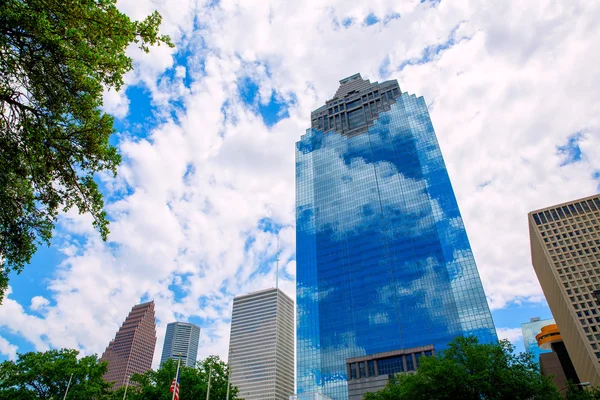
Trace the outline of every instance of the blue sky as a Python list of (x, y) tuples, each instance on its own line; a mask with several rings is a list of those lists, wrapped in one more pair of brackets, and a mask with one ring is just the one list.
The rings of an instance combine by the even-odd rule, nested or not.
[(526, 214), (534, 209), (599, 192), (600, 186), (600, 103), (595, 90), (600, 84), (598, 51), (600, 6), (593, 2), (564, 0), (550, 4), (491, 4), (482, 0), (430, 1), (323, 1), (287, 2), (282, 0), (198, 2), (191, 0), (121, 0), (118, 7), (136, 19), (156, 9), (163, 15), (163, 31), (172, 36), (177, 48), (157, 47), (148, 54), (130, 48), (137, 70), (127, 75), (125, 90), (105, 94), (105, 110), (116, 116), (117, 134), (110, 140), (119, 147), (124, 159), (116, 181), (99, 175), (112, 225), (108, 243), (103, 243), (92, 229), (89, 217), (71, 213), (61, 216), (51, 248), (41, 248), (23, 274), (11, 277), (11, 290), (0, 309), (0, 359), (12, 358), (18, 352), (70, 346), (88, 353), (102, 353), (133, 304), (151, 298), (157, 302), (157, 355), (161, 348), (166, 324), (176, 318), (203, 325), (200, 356), (216, 353), (226, 357), (232, 296), (275, 285), (275, 261), (279, 241), (281, 287), (293, 297), (295, 269), (294, 144), (310, 124), (310, 112), (332, 97), (340, 79), (358, 72), (370, 80), (398, 79), (401, 89), (425, 97), (462, 213), (497, 328), (521, 349), (520, 324), (532, 317), (551, 317), (530, 262)]

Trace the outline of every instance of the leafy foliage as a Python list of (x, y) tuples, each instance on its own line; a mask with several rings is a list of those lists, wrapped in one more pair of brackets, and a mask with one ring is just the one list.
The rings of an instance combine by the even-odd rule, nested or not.
[(561, 399), (557, 389), (548, 377), (541, 376), (532, 355), (527, 353), (514, 354), (514, 347), (507, 341), (491, 344), (480, 344), (475, 337), (459, 337), (450, 343), (447, 349), (440, 355), (420, 359), (420, 364), (415, 375), (395, 375), (384, 389), (376, 393), (368, 393), (363, 399), (368, 400), (452, 400), (456, 399), (467, 400), (557, 400)]
[(559, 389), (559, 392), (564, 393), (563, 390), (566, 389), (566, 393), (565, 400), (600, 400), (600, 389), (596, 388), (580, 387), (569, 383), (568, 387)]
[(31, 400), (62, 399), (66, 390), (71, 374), (73, 375), (69, 392), (68, 399), (73, 400), (107, 399), (109, 385), (102, 379), (107, 367), (106, 363), (100, 363), (95, 355), (77, 359), (78, 351), (66, 349), (43, 352), (32, 352), (19, 355), (16, 361), (7, 361), (0, 363), (0, 400)]
[[(210, 400), (222, 400), (226, 398), (228, 375), (228, 366), (217, 356), (211, 356), (199, 362), (195, 368), (182, 366), (180, 370), (180, 400), (206, 399), (209, 370), (211, 370)], [(177, 363), (172, 360), (168, 360), (156, 371), (151, 370), (142, 375), (135, 375), (131, 378), (132, 386), (128, 387), (127, 400), (171, 400), (172, 395), (169, 389), (176, 373)], [(230, 387), (229, 400), (240, 400), (237, 396), (238, 390), (234, 387)], [(123, 398), (124, 387), (115, 392), (114, 400)]]
[(162, 43), (172, 46), (169, 38), (158, 34), (161, 17), (156, 11), (142, 21), (132, 21), (115, 7), (116, 0), (1, 0), (0, 5), (0, 302), (7, 287), (9, 272), (19, 273), (30, 260), (40, 242), (49, 244), (58, 213), (76, 207), (80, 213), (90, 213), (94, 220), (93, 224), (105, 241), (109, 230), (102, 196), (94, 179), (96, 173), (106, 171), (115, 175), (121, 158), (116, 148), (108, 142), (113, 130), (113, 117), (101, 111), (103, 88), (119, 90), (123, 83), (123, 75), (134, 67), (131, 60), (124, 51), (133, 42), (146, 52), (150, 46)]

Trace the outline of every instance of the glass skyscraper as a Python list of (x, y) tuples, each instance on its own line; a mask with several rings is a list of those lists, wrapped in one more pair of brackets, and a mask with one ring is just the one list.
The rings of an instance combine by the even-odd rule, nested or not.
[(341, 81), (334, 97), (312, 113), (312, 124), (296, 145), (297, 277), (297, 393), (319, 392), (335, 400), (348, 399), (346, 359), (373, 354), (431, 345), (438, 353), (457, 335), (474, 335), (484, 342), (498, 340), (466, 233), (424, 99), (400, 91), (397, 81), (371, 83), (357, 74)]
[(166, 331), (161, 358), (161, 365), (169, 359), (177, 360), (181, 359), (181, 365), (189, 367), (194, 367), (197, 361), (197, 355), (201, 328), (195, 324), (183, 322), (168, 323)]
[(545, 350), (541, 349), (538, 345), (538, 341), (536, 339), (536, 335), (541, 334), (541, 328), (548, 325), (555, 324), (554, 318), (542, 320), (538, 317), (530, 318), (530, 322), (521, 324), (522, 330), (523, 339), (525, 351), (533, 354), (534, 360), (539, 366), (539, 359), (541, 354), (547, 353), (552, 351), (551, 349)]

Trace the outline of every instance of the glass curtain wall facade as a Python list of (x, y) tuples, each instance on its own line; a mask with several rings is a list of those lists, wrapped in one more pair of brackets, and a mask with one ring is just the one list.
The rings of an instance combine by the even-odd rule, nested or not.
[(534, 318), (531, 318), (530, 322), (521, 324), (525, 351), (533, 354), (534, 360), (539, 366), (540, 354), (548, 353), (552, 350), (544, 350), (539, 347), (536, 337), (541, 331), (542, 327), (553, 324), (555, 324), (554, 318), (541, 320), (538, 316)]
[(466, 233), (424, 99), (400, 91), (396, 80), (372, 84), (357, 74), (343, 80), (334, 98), (312, 113), (312, 126), (296, 145), (297, 277), (297, 393), (320, 392), (335, 400), (348, 399), (346, 359), (389, 351), (433, 344), (437, 353), (458, 335), (476, 335), (482, 343), (498, 340)]
[(181, 358), (181, 365), (189, 367), (194, 367), (196, 363), (201, 328), (195, 324), (183, 322), (174, 322), (168, 324), (164, 341), (161, 359), (161, 365), (169, 359), (177, 360)]

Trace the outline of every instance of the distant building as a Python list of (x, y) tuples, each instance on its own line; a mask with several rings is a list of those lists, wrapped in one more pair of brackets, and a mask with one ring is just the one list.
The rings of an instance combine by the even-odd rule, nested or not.
[(534, 361), (539, 365), (540, 354), (551, 352), (551, 349), (544, 350), (539, 347), (536, 337), (541, 331), (541, 327), (555, 323), (554, 319), (548, 319), (542, 320), (538, 317), (530, 318), (530, 322), (521, 324), (524, 343), (525, 348), (526, 352), (533, 353)]
[(174, 322), (167, 325), (161, 359), (161, 364), (170, 359), (176, 360), (181, 359), (181, 364), (189, 367), (193, 367), (197, 360), (197, 355), (201, 328), (195, 324), (184, 322)]
[(267, 289), (234, 298), (233, 305), (229, 353), (230, 379), (231, 384), (239, 389), (239, 397), (248, 400), (288, 400), (290, 395), (294, 394), (294, 302), (279, 289)]
[(309, 393), (304, 393), (290, 396), (289, 400), (331, 400), (331, 398), (321, 394), (317, 392), (313, 392)]
[(540, 371), (543, 376), (550, 376), (555, 386), (560, 390), (568, 386), (568, 382), (579, 385), (580, 381), (572, 363), (571, 359), (565, 346), (561, 335), (556, 324), (550, 324), (542, 327), (540, 332), (536, 337), (539, 347), (546, 352), (540, 355)]
[(399, 373), (414, 373), (418, 366), (420, 357), (431, 356), (435, 354), (433, 345), (414, 348), (398, 350), (375, 354), (374, 355), (351, 358), (346, 360), (346, 365), (348, 380), (348, 400), (362, 400), (365, 394), (369, 392), (376, 392), (384, 388), (392, 375)]
[(567, 350), (579, 378), (583, 382), (590, 382), (592, 386), (600, 386), (600, 195), (596, 195), (530, 212), (528, 216), (530, 232), (532, 263)]
[(296, 145), (296, 219), (297, 393), (321, 392), (335, 400), (347, 400), (349, 393), (346, 362), (348, 358), (431, 345), (439, 353), (457, 336), (474, 336), (482, 343), (497, 342), (497, 335), (451, 182), (424, 98), (401, 91), (397, 81), (372, 82), (356, 74), (341, 80), (333, 97), (311, 113), (310, 125)]
[(151, 369), (156, 341), (156, 331), (155, 324), (154, 301), (134, 306), (114, 338), (109, 344), (102, 356), (99, 360), (108, 362), (108, 369), (104, 377), (104, 381), (114, 383), (113, 390), (125, 385), (128, 377), (135, 373), (142, 374)]

